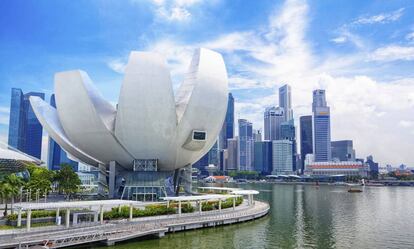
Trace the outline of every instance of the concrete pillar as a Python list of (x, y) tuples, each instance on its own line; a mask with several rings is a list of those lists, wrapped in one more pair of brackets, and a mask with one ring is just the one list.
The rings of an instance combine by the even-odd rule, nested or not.
[(182, 213), (181, 206), (182, 208), (181, 204), (181, 200), (179, 200), (178, 213), (180, 217), (181, 215), (181, 211)]
[(65, 227), (68, 228), (70, 227), (70, 209), (68, 208), (67, 207), (66, 212)]
[(222, 201), (223, 200), (219, 199), (219, 210), (221, 213), (222, 207), (221, 208), (222, 205)]
[(103, 220), (104, 216), (103, 205), (100, 205), (100, 211), (99, 209), (100, 215), (100, 224), (104, 224), (104, 218)]
[(132, 221), (133, 217), (133, 206), (134, 205), (130, 204), (129, 211), (129, 221)]
[(20, 207), (18, 210), (17, 227), (21, 227), (22, 210)]
[(233, 210), (235, 210), (236, 204), (236, 198), (238, 197), (233, 197)]
[(168, 209), (170, 205), (170, 201), (168, 199), (167, 203), (167, 207)]
[(115, 161), (110, 161), (109, 166), (109, 198), (112, 199), (116, 198), (116, 192), (115, 194), (116, 188), (116, 182), (117, 166), (117, 162)]
[(199, 212), (201, 215), (202, 211), (202, 201), (201, 200), (198, 202), (199, 206)]
[(27, 231), (30, 231), (31, 225), (31, 209), (28, 209), (27, 212), (26, 227)]
[(60, 208), (57, 208), (56, 213), (56, 222), (57, 220), (60, 215)]

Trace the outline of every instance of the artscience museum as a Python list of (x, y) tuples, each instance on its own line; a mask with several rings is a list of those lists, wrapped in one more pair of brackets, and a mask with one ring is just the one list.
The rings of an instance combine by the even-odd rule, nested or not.
[(153, 199), (177, 194), (181, 183), (186, 191), (191, 191), (189, 184), (191, 180), (191, 165), (207, 153), (216, 141), (224, 120), (227, 106), (228, 85), (226, 68), (221, 54), (202, 48), (195, 51), (191, 63), (182, 83), (174, 95), (171, 77), (165, 59), (159, 54), (148, 52), (131, 52), (120, 92), (118, 103), (115, 107), (101, 96), (85, 71), (75, 70), (56, 73), (54, 89), (56, 102), (56, 109), (37, 97), (31, 97), (30, 101), (37, 118), (48, 133), (73, 159), (96, 167), (100, 169), (99, 179), (100, 193), (105, 195), (107, 189), (110, 198), (118, 198), (140, 200), (147, 198)]

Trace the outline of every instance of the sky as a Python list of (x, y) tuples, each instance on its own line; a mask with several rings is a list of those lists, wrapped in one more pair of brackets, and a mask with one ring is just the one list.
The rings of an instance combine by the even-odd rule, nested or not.
[[(199, 47), (210, 48), (223, 54), (228, 73), (230, 89), (236, 100), (236, 117), (251, 120), (255, 129), (263, 129), (263, 112), (266, 107), (278, 104), (277, 88), (288, 83), (292, 88), (292, 97), (296, 126), (300, 116), (311, 114), (312, 89), (326, 89), (328, 104), (331, 108), (331, 128), (332, 140), (352, 139), (358, 157), (363, 158), (371, 154), (382, 166), (386, 164), (414, 166), (414, 51), (414, 1), (374, 1), (346, 0), (328, 1), (318, 0), (254, 1), (232, 0), (175, 0), (169, 1), (155, 0), (103, 1), (2, 0), (0, 4), (0, 109), (0, 141), (7, 142), (11, 87), (21, 88), (24, 92), (37, 91), (44, 92), (48, 101), (53, 91), (53, 77), (56, 72), (78, 69), (86, 71), (104, 96), (116, 105), (129, 52), (133, 50), (154, 51), (165, 56), (170, 68), (175, 90), (179, 86), (188, 67), (194, 50)], [(47, 149), (45, 136), (43, 152)]]

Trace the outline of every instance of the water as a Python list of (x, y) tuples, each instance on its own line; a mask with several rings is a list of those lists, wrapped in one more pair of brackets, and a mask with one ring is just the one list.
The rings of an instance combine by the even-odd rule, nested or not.
[(234, 225), (170, 234), (161, 239), (154, 239), (129, 242), (112, 247), (118, 249), (174, 248), (172, 249), (195, 248), (207, 249), (232, 248), (347, 248), (414, 248), (414, 188), (404, 187), (365, 187), (364, 193), (348, 193), (346, 187), (336, 186), (321, 186), (317, 188), (313, 186), (261, 184), (245, 184), (240, 186), (244, 188), (262, 190), (258, 198), (270, 202), (271, 210), (269, 216), (250, 222)]

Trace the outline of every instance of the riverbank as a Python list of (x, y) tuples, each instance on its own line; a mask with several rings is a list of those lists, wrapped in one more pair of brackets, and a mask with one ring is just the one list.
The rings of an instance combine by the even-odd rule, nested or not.
[(137, 218), (130, 221), (124, 220), (112, 221), (102, 225), (97, 225), (85, 227), (72, 227), (66, 230), (61, 226), (34, 229), (29, 232), (23, 231), (16, 229), (3, 231), (0, 237), (0, 248), (18, 248), (24, 246), (46, 246), (46, 248), (59, 248), (77, 245), (93, 243), (103, 243), (107, 245), (113, 245), (119, 242), (150, 235), (162, 237), (167, 233), (190, 230), (208, 227), (212, 227), (243, 222), (256, 219), (265, 216), (269, 211), (269, 204), (259, 201), (255, 201), (253, 205), (243, 204), (233, 209), (216, 211), (208, 211), (200, 213), (178, 214), (161, 216)]

